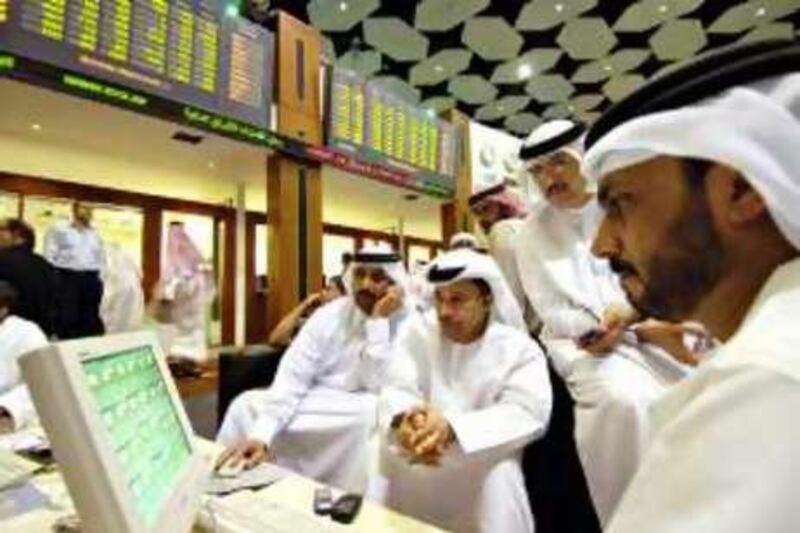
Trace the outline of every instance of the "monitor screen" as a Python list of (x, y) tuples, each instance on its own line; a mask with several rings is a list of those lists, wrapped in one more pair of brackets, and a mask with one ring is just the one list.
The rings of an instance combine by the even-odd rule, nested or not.
[(138, 347), (85, 360), (82, 365), (98, 410), (112, 440), (113, 450), (124, 474), (127, 485), (133, 497), (134, 508), (147, 527), (151, 527), (159, 517), (167, 500), (173, 492), (183, 470), (191, 457), (192, 450), (151, 346)]

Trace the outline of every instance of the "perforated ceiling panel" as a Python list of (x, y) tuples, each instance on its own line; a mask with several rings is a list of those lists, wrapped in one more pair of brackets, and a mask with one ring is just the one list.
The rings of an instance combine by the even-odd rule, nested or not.
[[(260, 10), (277, 7), (316, 26), (324, 34), (328, 58), (371, 77), (381, 78), (401, 95), (439, 111), (455, 106), (477, 120), (522, 136), (545, 119), (570, 116), (591, 122), (607, 107), (633, 90), (661, 70), (711, 48), (739, 41), (772, 38), (796, 39), (800, 33), (800, 0), (421, 0), (253, 0)], [(251, 4), (245, 8), (255, 20), (260, 18)]]

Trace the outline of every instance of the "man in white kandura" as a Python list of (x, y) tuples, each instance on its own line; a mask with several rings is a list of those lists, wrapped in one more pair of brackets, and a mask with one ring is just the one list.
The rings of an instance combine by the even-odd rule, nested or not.
[(246, 392), (231, 405), (219, 432), (218, 441), (231, 447), (221, 457), (220, 464), (244, 462), (247, 468), (273, 457), (277, 463), (320, 481), (352, 491), (363, 491), (366, 483), (370, 439), (377, 427), (377, 396), (392, 354), (392, 344), (402, 323), (415, 313), (413, 299), (408, 296), (408, 279), (400, 258), (389, 248), (377, 247), (357, 252), (345, 275), (348, 296), (333, 300), (319, 309), (309, 318), (283, 356), (273, 383), (268, 389)]
[(600, 200), (607, 211), (594, 242), (594, 252), (611, 261), (631, 302), (645, 314), (673, 321), (692, 320), (702, 323), (723, 344), (688, 377), (651, 406), (652, 437), (642, 461), (607, 529), (614, 533), (800, 532), (797, 478), (800, 467), (800, 427), (795, 418), (800, 409), (800, 179), (800, 45), (795, 41), (772, 41), (733, 47), (704, 56), (640, 88), (597, 122), (587, 136), (586, 172), (600, 179)]
[(477, 220), (488, 241), (488, 253), (493, 257), (504, 276), (528, 323), (532, 325), (536, 325), (536, 317), (526, 314), (526, 301), (515, 258), (518, 239), (525, 218), (528, 214), (527, 206), (520, 196), (506, 183), (502, 183), (472, 194), (468, 201), (472, 213)]
[(33, 322), (17, 317), (13, 313), (17, 297), (16, 290), (7, 283), (0, 280), (0, 434), (16, 431), (28, 423), (36, 419), (36, 412), (27, 388), (22, 381), (18, 361), (21, 356), (30, 351), (44, 347), (49, 343), (39, 326)]
[(385, 439), (382, 447), (381, 472), (370, 484), (370, 495), (384, 504), (448, 530), (462, 532), (531, 532), (534, 526), (519, 461), (525, 445), (545, 433), (551, 410), (551, 391), (544, 354), (527, 333), (518, 305), (494, 260), (471, 250), (454, 250), (436, 258), (427, 275), (435, 287), (435, 310), (415, 318), (401, 334), (397, 342), (397, 352), (381, 395), (380, 417)]
[(533, 208), (519, 235), (516, 249), (518, 266), (526, 296), (544, 325), (541, 336), (555, 369), (564, 380), (574, 401), (575, 425), (575, 442), (594, 507), (601, 525), (607, 522), (636, 468), (647, 434), (647, 406), (670, 385), (683, 377), (688, 369), (659, 349), (643, 346), (634, 334), (625, 332), (636, 316), (626, 301), (616, 278), (606, 263), (593, 257), (590, 251), (591, 239), (602, 215), (593, 190), (580, 171), (582, 125), (566, 120), (556, 120), (544, 124), (532, 132), (523, 145), (519, 156), (541, 191), (543, 202)]

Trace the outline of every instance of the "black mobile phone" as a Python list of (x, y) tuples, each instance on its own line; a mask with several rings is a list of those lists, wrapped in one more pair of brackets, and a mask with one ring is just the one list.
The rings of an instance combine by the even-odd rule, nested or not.
[(338, 499), (334, 505), (330, 514), (332, 519), (335, 521), (346, 524), (352, 523), (359, 511), (362, 503), (363, 497), (360, 495), (352, 493), (348, 493)]
[(330, 514), (333, 508), (333, 499), (331, 489), (327, 487), (322, 488), (315, 489), (314, 495), (313, 509), (316, 515), (326, 515)]
[(601, 339), (605, 333), (602, 329), (593, 329), (581, 335), (578, 339), (579, 346), (586, 346), (594, 343)]

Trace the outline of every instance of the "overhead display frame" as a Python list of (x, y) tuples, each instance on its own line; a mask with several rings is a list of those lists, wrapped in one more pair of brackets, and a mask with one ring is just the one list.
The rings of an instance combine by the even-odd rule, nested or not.
[(386, 164), (380, 158), (362, 161), (320, 147), (314, 147), (268, 130), (273, 91), (274, 37), (269, 31), (227, 10), (225, 4), (216, 0), (0, 0), (0, 76), (12, 78), (186, 125), (278, 151), (297, 157), (334, 165), (387, 182), (441, 198), (452, 197), (453, 190), (447, 180)]
[(457, 155), (457, 129), (453, 125), (441, 120), (433, 113), (418, 107), (388, 90), (378, 83), (366, 79), (357, 73), (335, 65), (329, 72), (327, 127), (327, 146), (337, 152), (367, 165), (372, 164), (392, 169), (404, 175), (409, 179), (422, 182), (433, 188), (439, 188), (445, 194), (454, 190)]

